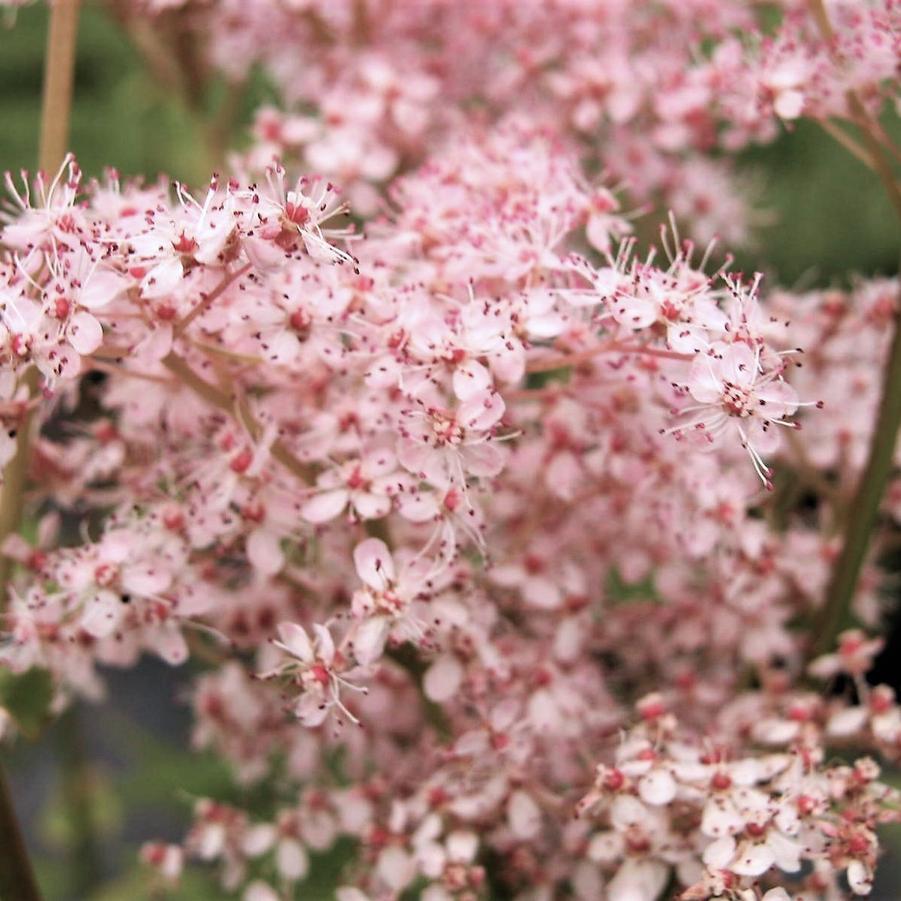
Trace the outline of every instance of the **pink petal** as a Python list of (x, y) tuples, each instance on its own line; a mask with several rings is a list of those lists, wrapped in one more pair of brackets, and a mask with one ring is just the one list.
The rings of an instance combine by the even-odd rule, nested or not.
[(457, 692), (462, 682), (463, 676), (463, 668), (455, 655), (451, 654), (444, 654), (433, 662), (423, 677), (423, 690), (427, 698), (437, 703), (442, 703), (451, 699)]
[(486, 442), (479, 444), (464, 446), (461, 452), (466, 471), (477, 477), (484, 478), (491, 478), (499, 474), (503, 469), (506, 456), (502, 448), (496, 444)]
[(317, 639), (316, 656), (328, 665), (333, 661), (335, 653), (334, 641), (328, 629), (324, 626), (318, 623), (314, 623), (312, 629)]
[(534, 607), (541, 609), (554, 609), (560, 606), (563, 598), (559, 588), (550, 579), (540, 576), (528, 576), (522, 584), (522, 596), (524, 601)]
[(103, 638), (112, 634), (119, 625), (127, 608), (118, 595), (108, 591), (100, 591), (88, 600), (82, 615), (81, 626), (87, 633), (97, 638)]
[(264, 528), (257, 528), (251, 532), (246, 541), (246, 552), (249, 561), (256, 571), (263, 575), (271, 576), (279, 572), (283, 567), (285, 560), (278, 537), (271, 532)]
[(312, 646), (305, 629), (300, 625), (292, 623), (280, 623), (277, 628), (281, 644), (292, 654), (302, 661), (309, 664), (314, 661), (314, 656)]
[(769, 869), (775, 862), (775, 855), (770, 847), (764, 843), (753, 843), (745, 842), (739, 847), (737, 857), (729, 868), (738, 875), (755, 877), (761, 875)]
[(276, 855), (276, 865), (280, 875), (290, 882), (297, 882), (305, 877), (309, 869), (309, 858), (305, 849), (298, 841), (288, 838), (283, 838), (278, 845)]
[(327, 522), (340, 514), (348, 503), (349, 492), (343, 488), (319, 493), (305, 503), (301, 509), (301, 515), (309, 522), (317, 524)]
[(351, 497), (352, 505), (361, 519), (377, 519), (385, 516), (390, 512), (392, 504), (391, 499), (384, 495), (379, 495), (366, 492), (354, 492)]
[(171, 294), (184, 276), (184, 271), (181, 261), (176, 257), (169, 257), (153, 267), (142, 280), (141, 291), (143, 296), (149, 298), (158, 298)]
[(455, 369), (453, 377), (453, 388), (458, 399), (464, 401), (486, 391), (492, 384), (491, 376), (487, 368), (476, 360), (469, 360)]
[(87, 283), (78, 294), (78, 304), (88, 309), (96, 309), (108, 304), (126, 290), (128, 284), (124, 278), (112, 271), (98, 267), (91, 276)]
[(511, 830), (516, 837), (525, 840), (533, 839), (540, 831), (542, 819), (541, 810), (529, 794), (519, 789), (511, 795), (507, 807), (507, 820)]
[(326, 718), (330, 708), (319, 692), (311, 691), (302, 695), (295, 706), (294, 712), (299, 721), (308, 728), (317, 728)]
[(381, 657), (390, 629), (390, 624), (386, 617), (376, 616), (359, 623), (353, 635), (353, 652), (356, 659), (363, 665), (369, 665)]
[(375, 538), (369, 538), (357, 545), (353, 553), (354, 561), (357, 573), (361, 580), (371, 588), (377, 591), (384, 591), (389, 583), (396, 581), (395, 567), (390, 551), (384, 542)]
[(471, 395), (460, 404), (457, 413), (457, 421), (465, 427), (463, 428), (481, 431), (489, 429), (501, 419), (505, 411), (504, 401), (498, 393), (485, 390)]
[(639, 781), (638, 788), (640, 797), (649, 804), (658, 806), (668, 804), (676, 796), (677, 786), (672, 775), (665, 770), (657, 769), (650, 772)]
[(88, 355), (92, 353), (103, 343), (103, 330), (97, 319), (88, 312), (78, 312), (70, 320), (67, 333), (68, 341), (79, 355)]
[(171, 583), (172, 576), (169, 572), (160, 567), (147, 564), (139, 564), (125, 567), (122, 571), (121, 581), (124, 589), (129, 593), (144, 596), (151, 596), (166, 590)]
[(161, 659), (172, 666), (179, 666), (188, 659), (189, 653), (188, 647), (180, 629), (173, 623), (167, 623), (159, 628), (148, 643), (151, 648), (158, 654)]

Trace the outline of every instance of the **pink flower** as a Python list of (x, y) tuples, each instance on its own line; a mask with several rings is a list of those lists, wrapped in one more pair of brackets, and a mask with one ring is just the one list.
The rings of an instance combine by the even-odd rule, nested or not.
[(395, 473), (396, 464), (394, 454), (383, 449), (366, 455), (359, 460), (352, 460), (343, 464), (340, 469), (329, 470), (317, 479), (318, 493), (308, 500), (301, 509), (301, 515), (310, 522), (317, 524), (334, 519), (349, 505), (353, 517), (363, 520), (381, 518), (388, 514), (392, 506), (392, 496), (398, 484), (398, 479)]
[(486, 390), (470, 395), (454, 412), (435, 408), (406, 410), (397, 457), (403, 466), (416, 475), (438, 486), (465, 485), (468, 475), (484, 478), (489, 478), (498, 474), (504, 465), (503, 451), (492, 440), (492, 431), (503, 415), (505, 406), (499, 393)]
[(287, 676), (293, 680), (302, 693), (294, 706), (294, 713), (303, 725), (314, 728), (322, 724), (333, 708), (356, 725), (358, 720), (341, 701), (340, 693), (342, 688), (364, 693), (368, 690), (352, 683), (353, 671), (348, 671), (343, 656), (338, 655), (331, 634), (327, 628), (319, 624), (313, 624), (314, 639), (312, 643), (304, 627), (294, 623), (283, 623), (278, 626), (279, 638), (274, 645), (289, 655), (289, 660), (276, 668), (261, 674), (264, 679)]
[(792, 426), (787, 418), (797, 411), (799, 404), (796, 393), (782, 378), (780, 369), (763, 372), (760, 361), (760, 352), (741, 342), (731, 343), (715, 342), (704, 352), (698, 354), (693, 361), (685, 388), (697, 403), (680, 408), (681, 413), (692, 417), (691, 421), (669, 430), (678, 437), (699, 436), (711, 443), (717, 443), (730, 433), (734, 434), (748, 454), (758, 475), (767, 487), (771, 487), (770, 472), (761, 455), (773, 451), (780, 441), (775, 426)]
[(418, 640), (423, 638), (423, 630), (413, 605), (415, 598), (430, 591), (431, 579), (439, 574), (429, 572), (429, 560), (415, 559), (398, 567), (384, 542), (374, 537), (357, 544), (353, 554), (356, 571), (365, 586), (355, 592), (352, 601), (352, 609), (357, 621), (353, 628), (349, 644), (356, 659), (363, 665), (371, 664), (381, 657), (389, 635), (394, 634), (398, 640)]

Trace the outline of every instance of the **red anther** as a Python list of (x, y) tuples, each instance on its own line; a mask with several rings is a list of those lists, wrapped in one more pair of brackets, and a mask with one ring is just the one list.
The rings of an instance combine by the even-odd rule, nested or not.
[(247, 471), (251, 464), (253, 459), (252, 451), (248, 448), (245, 448), (230, 461), (229, 466), (236, 473), (241, 474)]
[(870, 841), (865, 835), (858, 833), (851, 835), (847, 842), (847, 848), (851, 855), (856, 857), (865, 855), (870, 849)]
[(356, 466), (347, 480), (347, 487), (353, 490), (358, 490), (367, 487), (369, 483), (368, 480), (363, 477), (360, 466)]
[(184, 516), (180, 510), (172, 510), (166, 512), (163, 516), (163, 523), (166, 529), (174, 532), (178, 532), (182, 530), (185, 524)]
[(297, 226), (302, 226), (308, 222), (310, 217), (309, 211), (304, 205), (288, 202), (285, 206), (285, 218), (290, 222)]
[(491, 742), (492, 748), (496, 751), (501, 751), (507, 748), (511, 742), (508, 734), (499, 732), (491, 734)]
[(177, 241), (173, 243), (173, 249), (180, 254), (191, 255), (197, 250), (199, 245), (197, 243), (193, 238), (190, 238), (183, 232)]
[(304, 309), (297, 309), (289, 316), (289, 323), (292, 329), (297, 332), (304, 333), (308, 332), (312, 324), (312, 318)]
[(95, 569), (94, 576), (96, 584), (102, 586), (109, 586), (115, 579), (117, 575), (117, 570), (115, 566), (106, 563), (98, 565)]

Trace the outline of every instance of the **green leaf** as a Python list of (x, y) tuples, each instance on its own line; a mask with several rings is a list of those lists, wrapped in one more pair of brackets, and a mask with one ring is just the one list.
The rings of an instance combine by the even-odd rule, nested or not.
[(21, 733), (31, 739), (36, 738), (50, 717), (50, 705), (53, 699), (54, 689), (52, 679), (48, 671), (36, 668), (32, 668), (24, 673), (16, 674), (6, 670), (0, 670), (0, 705), (7, 710)]
[(605, 587), (608, 601), (614, 604), (637, 602), (657, 601), (657, 598), (652, 576), (649, 576), (635, 583), (631, 583), (624, 580), (616, 568), (611, 568), (608, 573)]

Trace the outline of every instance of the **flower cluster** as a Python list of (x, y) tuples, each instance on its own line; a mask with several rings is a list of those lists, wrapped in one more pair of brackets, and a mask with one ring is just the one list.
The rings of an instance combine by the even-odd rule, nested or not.
[[(880, 642), (845, 632), (835, 653), (807, 665), (850, 493), (866, 459), (899, 295), (898, 279), (859, 281), (850, 290), (784, 291), (732, 271), (709, 237), (745, 238), (741, 202), (718, 155), (773, 136), (780, 121), (880, 110), (898, 59), (897, 3), (828, 3), (827, 33), (799, 3), (786, 3), (778, 32), (756, 33), (757, 4), (566, 2), (136, 2), (118, 12), (205, 36), (204, 58), (238, 81), (258, 61), (277, 84), (285, 108), (258, 111), (255, 145), (199, 193), (179, 184), (84, 178), (71, 157), (57, 174), (10, 178), (0, 241), (0, 464), (14, 458), (21, 428), (31, 429), (29, 529), (6, 537), (0, 552), (13, 563), (0, 664), (18, 674), (38, 666), (53, 674), (57, 704), (104, 693), (101, 667), (134, 665), (145, 651), (176, 665), (192, 657), (206, 668), (192, 682), (193, 746), (222, 756), (240, 785), (267, 785), (276, 801), (265, 814), (202, 798), (184, 845), (147, 844), (141, 856), (165, 880), (177, 879), (188, 859), (217, 865), (223, 890), (253, 901), (291, 897), (320, 851), (353, 846), (339, 901), (395, 899), (413, 890), (429, 901), (508, 897), (657, 901), (671, 885), (687, 900), (829, 899), (870, 890), (878, 851), (877, 826), (899, 819), (899, 796), (881, 781), (878, 762), (901, 760), (901, 711), (890, 688), (865, 681)], [(884, 501), (885, 522), (854, 597), (854, 615), (874, 630), (883, 623), (879, 554), (901, 513), (898, 484)], [(639, 237), (643, 204), (663, 199), (674, 211), (653, 247)], [(320, 174), (295, 178), (274, 155)]]
[[(569, 0), (551, 4), (493, 0), (490, 6), (446, 0), (272, 2), (239, 0), (209, 2), (132, 0), (116, 4), (118, 15), (148, 23), (164, 38), (180, 30), (197, 35), (197, 57), (189, 72), (220, 70), (232, 85), (240, 85), (256, 63), (278, 87), (283, 106), (259, 109), (255, 124), (256, 144), (242, 162), (258, 171), (276, 155), (344, 184), (356, 210), (365, 216), (378, 209), (379, 195), (393, 177), (428, 158), (437, 146), (454, 145), (462, 120), (494, 121), (524, 112), (565, 138), (601, 168), (626, 184), (637, 205), (661, 202), (676, 212), (699, 241), (719, 235), (734, 245), (747, 240), (754, 217), (749, 205), (750, 188), (716, 148), (733, 152), (752, 142), (767, 142), (800, 117), (854, 119), (858, 102), (877, 112), (891, 97), (901, 45), (898, 4), (892, 0), (831, 0), (824, 7), (831, 23), (826, 31), (809, 3), (792, 0), (769, 4), (671, 0), (649, 6), (599, 0)], [(773, 27), (765, 6), (781, 12), (778, 30)]]

